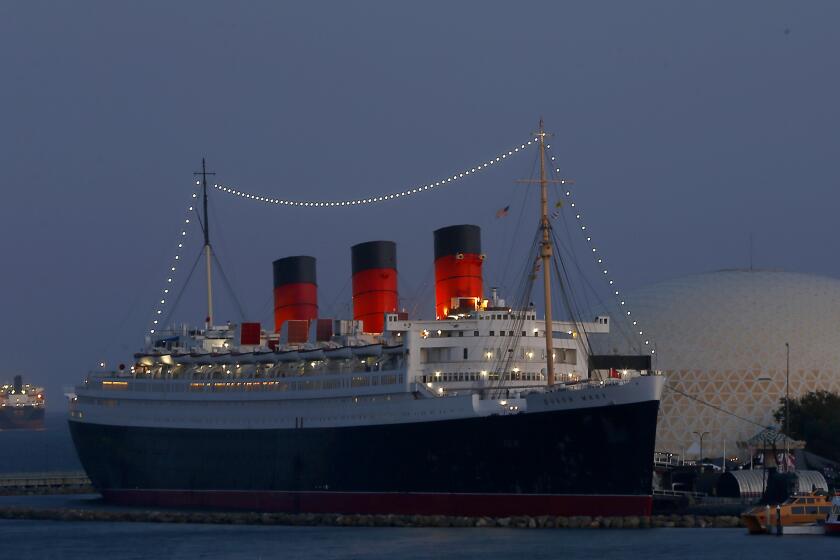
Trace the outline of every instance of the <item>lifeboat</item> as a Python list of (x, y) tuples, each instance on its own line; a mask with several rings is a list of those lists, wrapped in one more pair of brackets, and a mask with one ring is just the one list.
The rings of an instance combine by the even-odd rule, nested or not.
[(186, 364), (194, 364), (203, 365), (209, 363), (209, 358), (210, 354), (203, 350), (194, 350), (189, 353), (189, 355), (184, 357), (181, 361)]
[(232, 363), (232, 359), (229, 352), (214, 352), (208, 356), (208, 362), (213, 365), (223, 365), (227, 364)]
[(155, 364), (159, 355), (160, 354), (154, 353), (135, 353), (134, 357), (136, 364), (143, 366), (151, 366)]
[(352, 347), (353, 354), (358, 357), (377, 357), (381, 356), (382, 352), (382, 344), (368, 344), (370, 345), (356, 346)]
[(296, 350), (291, 350), (289, 351), (285, 351), (275, 352), (274, 355), (276, 360), (282, 362), (294, 362), (302, 360), (300, 353)]
[(274, 363), (277, 360), (275, 352), (268, 350), (264, 350), (262, 351), (257, 351), (253, 352), (253, 361), (258, 364)]
[(303, 350), (299, 351), (300, 359), (306, 361), (318, 361), (323, 360), (326, 358), (324, 350), (319, 348), (308, 350)]
[(353, 352), (352, 348), (344, 346), (344, 347), (333, 348), (325, 349), (324, 353), (327, 359), (349, 359), (353, 357)]
[(180, 352), (172, 354), (172, 358), (175, 364), (180, 365), (184, 364), (189, 363), (190, 355), (189, 353)]

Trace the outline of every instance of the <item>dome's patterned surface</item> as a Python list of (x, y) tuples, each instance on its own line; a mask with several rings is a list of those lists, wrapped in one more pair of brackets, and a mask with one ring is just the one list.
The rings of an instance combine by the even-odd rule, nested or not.
[[(655, 367), (666, 373), (668, 382), (662, 402), (657, 433), (657, 449), (681, 454), (699, 440), (693, 432), (710, 432), (704, 439), (704, 454), (720, 456), (725, 440), (728, 456), (736, 455), (735, 443), (749, 438), (761, 428), (673, 391), (681, 391), (720, 408), (763, 425), (773, 424), (772, 413), (785, 393), (786, 343), (790, 344), (790, 396), (795, 397), (818, 388), (840, 393), (840, 281), (830, 278), (784, 272), (732, 270), (690, 276), (654, 285), (627, 295), (627, 303), (656, 350)], [(612, 338), (615, 350), (626, 349), (627, 342), (621, 344), (614, 321)]]

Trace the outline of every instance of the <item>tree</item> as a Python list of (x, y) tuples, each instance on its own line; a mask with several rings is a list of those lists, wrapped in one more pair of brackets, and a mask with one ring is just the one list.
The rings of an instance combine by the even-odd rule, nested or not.
[[(805, 441), (808, 450), (825, 458), (840, 462), (840, 395), (822, 390), (818, 390), (790, 400), (789, 406), (790, 412), (789, 432), (785, 434), (792, 438)], [(774, 413), (775, 420), (785, 429), (785, 405), (783, 397), (780, 401), (780, 406)]]

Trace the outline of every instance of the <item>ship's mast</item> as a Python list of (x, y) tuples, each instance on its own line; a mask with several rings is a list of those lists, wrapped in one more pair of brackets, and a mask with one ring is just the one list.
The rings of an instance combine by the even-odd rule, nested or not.
[(206, 170), (206, 163), (205, 158), (202, 158), (202, 170), (193, 174), (197, 176), (201, 176), (203, 195), (203, 220), (202, 224), (204, 239), (204, 248), (206, 264), (207, 298), (207, 310), (206, 327), (208, 328), (213, 325), (213, 308), (212, 285), (212, 249), (209, 238), (208, 204), (207, 187), (207, 176), (216, 174)]
[(545, 337), (547, 385), (552, 386), (555, 382), (553, 343), (553, 328), (551, 290), (551, 269), (552, 247), (550, 233), (550, 227), (548, 215), (548, 203), (547, 180), (545, 169), (545, 132), (542, 119), (540, 119), (539, 128), (537, 135), (539, 142), (540, 174), (540, 190), (541, 194), (540, 217), (540, 226), (542, 234), (540, 253), (543, 271), (545, 316)]
[(531, 184), (539, 184), (541, 193), (540, 218), (541, 239), (540, 244), (540, 258), (543, 271), (545, 311), (545, 336), (547, 385), (552, 386), (555, 382), (553, 340), (553, 327), (551, 289), (551, 261), (553, 254), (548, 208), (548, 192), (547, 187), (550, 182), (560, 184), (570, 181), (548, 179), (546, 173), (546, 157), (545, 152), (546, 148), (545, 139), (551, 135), (544, 130), (543, 120), (540, 119), (538, 132), (534, 133), (539, 143), (540, 175), (539, 180), (521, 180), (516, 182)]

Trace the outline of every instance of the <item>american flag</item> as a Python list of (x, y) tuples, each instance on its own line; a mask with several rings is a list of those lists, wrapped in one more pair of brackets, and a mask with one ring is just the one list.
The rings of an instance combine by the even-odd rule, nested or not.
[(503, 207), (505, 208), (499, 209), (496, 213), (496, 218), (501, 218), (507, 216), (509, 212), (510, 206)]

